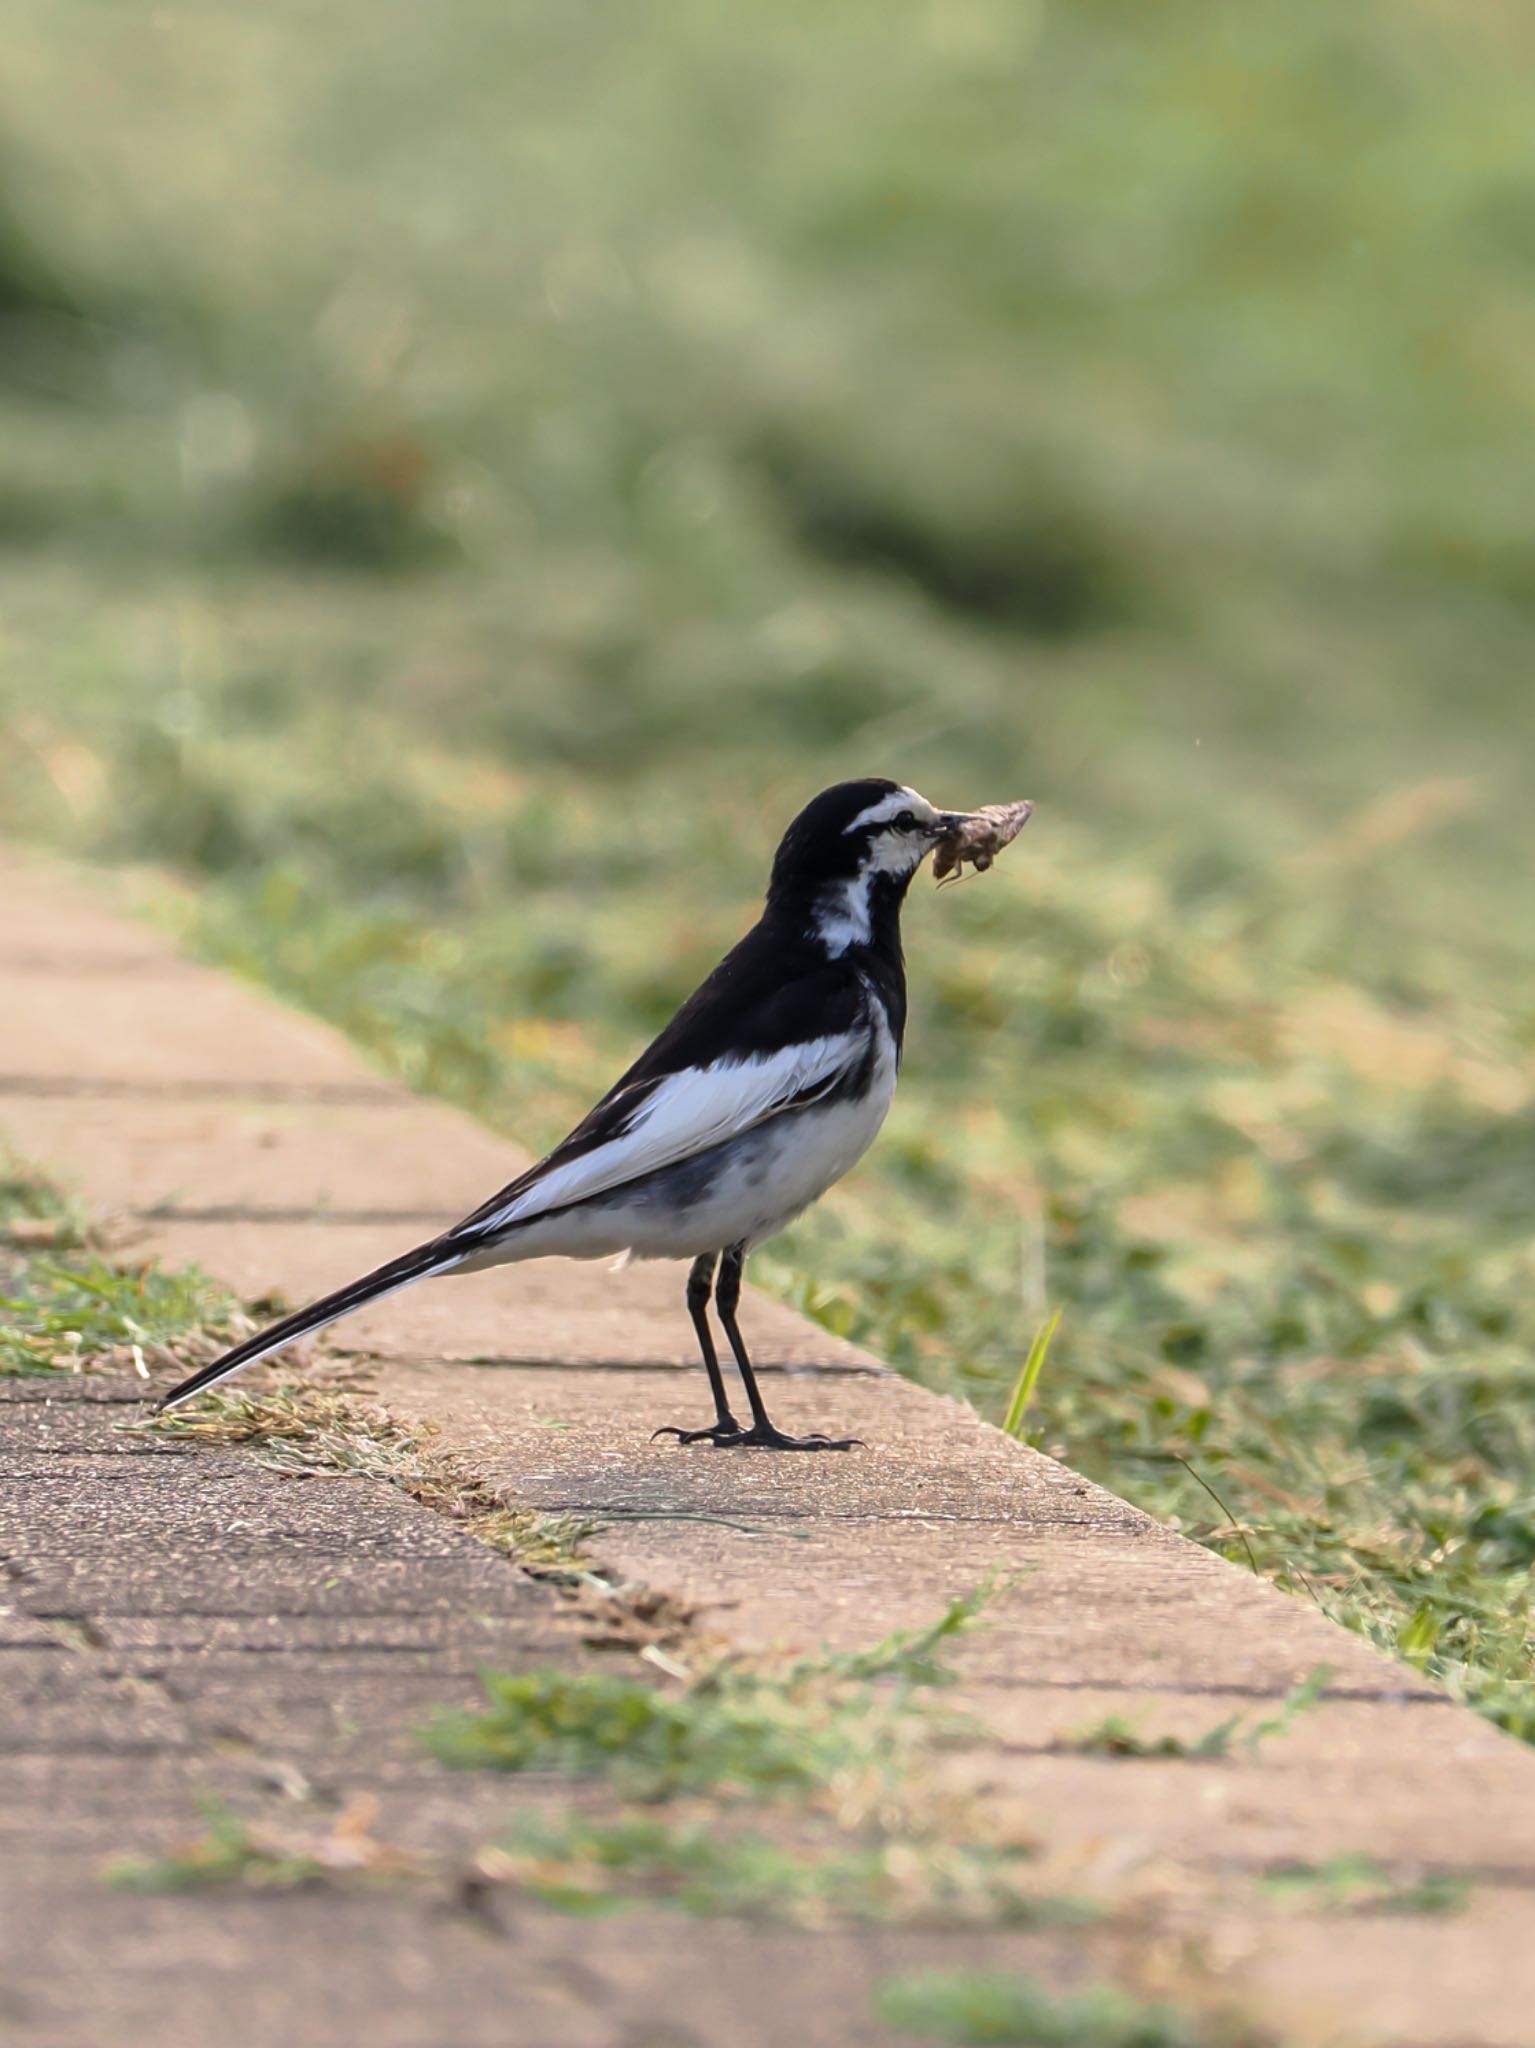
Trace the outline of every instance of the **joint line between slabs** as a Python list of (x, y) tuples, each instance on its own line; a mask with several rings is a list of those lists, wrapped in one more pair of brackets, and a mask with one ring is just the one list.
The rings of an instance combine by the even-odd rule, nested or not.
[(350, 1104), (396, 1107), (421, 1101), (406, 1090), (381, 1082), (313, 1082), (273, 1080), (156, 1080), (0, 1073), (0, 1097), (81, 1099), (232, 1100), (248, 1102)]
[(444, 1230), (457, 1220), (457, 1212), (445, 1210), (344, 1208), (316, 1205), (267, 1206), (246, 1204), (179, 1205), (169, 1202), (119, 1211), (127, 1219), (144, 1224), (173, 1223), (213, 1226), (235, 1224), (258, 1226), (305, 1224), (348, 1226), (395, 1226)]
[[(380, 1370), (429, 1368), (450, 1371), (531, 1371), (581, 1375), (664, 1373), (671, 1375), (690, 1375), (698, 1370), (696, 1360), (659, 1356), (639, 1360), (571, 1359), (479, 1353), (465, 1358), (422, 1354), (405, 1356), (381, 1354), (376, 1350), (333, 1343), (324, 1355), (354, 1362), (376, 1363)], [(800, 1364), (754, 1362), (754, 1371), (789, 1379), (802, 1378), (808, 1381), (834, 1377), (882, 1380), (887, 1373), (878, 1367), (834, 1361)]]
[[(913, 1528), (928, 1524), (942, 1524), (947, 1527), (1020, 1530), (1023, 1526), (1016, 1515), (962, 1515), (947, 1511), (914, 1510), (906, 1513), (882, 1513), (876, 1510), (805, 1510), (753, 1503), (739, 1511), (752, 1517), (798, 1527), (818, 1525), (841, 1528), (861, 1525), (888, 1530)], [(599, 1518), (606, 1516), (617, 1522), (663, 1517), (669, 1511), (638, 1504), (602, 1504), (578, 1500), (533, 1503), (541, 1513), (568, 1514)], [(1094, 1525), (1074, 1523), (1036, 1523), (1028, 1525), (1028, 1532), (1056, 1537), (1083, 1532), (1101, 1534)]]
[(77, 975), (84, 977), (109, 976), (139, 977), (164, 975), (182, 977), (206, 973), (197, 963), (172, 956), (95, 954), (91, 953), (51, 953), (44, 950), (0, 951), (0, 973), (27, 973)]

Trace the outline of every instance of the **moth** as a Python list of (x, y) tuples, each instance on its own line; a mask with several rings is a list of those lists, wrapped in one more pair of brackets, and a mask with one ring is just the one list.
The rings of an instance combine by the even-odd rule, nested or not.
[(935, 851), (933, 871), (938, 884), (961, 877), (966, 863), (979, 872), (989, 869), (998, 853), (1016, 838), (1031, 815), (1033, 806), (1027, 799), (1009, 804), (987, 806), (964, 818), (953, 835), (939, 842)]

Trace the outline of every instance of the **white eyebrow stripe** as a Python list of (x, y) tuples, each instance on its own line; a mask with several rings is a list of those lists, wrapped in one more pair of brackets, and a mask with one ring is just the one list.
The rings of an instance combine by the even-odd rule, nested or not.
[(918, 812), (930, 818), (936, 815), (935, 807), (917, 792), (909, 788), (903, 787), (865, 809), (844, 828), (844, 837), (870, 823), (885, 822), (894, 818), (903, 810), (915, 808)]

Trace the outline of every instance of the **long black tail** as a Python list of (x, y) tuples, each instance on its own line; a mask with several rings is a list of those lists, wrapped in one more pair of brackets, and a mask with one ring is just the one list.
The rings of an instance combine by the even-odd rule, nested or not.
[(448, 1270), (469, 1255), (467, 1246), (448, 1247), (439, 1239), (410, 1250), (344, 1287), (287, 1316), (244, 1341), (179, 1384), (158, 1403), (156, 1412), (163, 1412), (358, 1309), (431, 1274)]

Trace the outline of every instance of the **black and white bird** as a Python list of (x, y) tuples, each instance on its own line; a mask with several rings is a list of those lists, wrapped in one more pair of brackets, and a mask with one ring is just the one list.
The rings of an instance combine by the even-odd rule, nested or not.
[[(745, 1257), (823, 1195), (869, 1148), (891, 1105), (901, 1059), (907, 1000), (899, 922), (907, 887), (928, 852), (962, 833), (968, 814), (942, 812), (914, 791), (884, 779), (840, 783), (817, 796), (791, 823), (776, 853), (762, 916), (581, 1123), (549, 1154), (444, 1233), (247, 1339), (178, 1385), (159, 1405), (168, 1409), (351, 1313), (421, 1279), (549, 1255), (691, 1259), (686, 1297), (715, 1403), (715, 1419), (702, 1428), (661, 1430), (683, 1442), (789, 1450), (848, 1450), (854, 1440), (784, 1434), (770, 1420), (738, 1326), (737, 1311)], [(751, 1422), (743, 1425), (732, 1410), (707, 1314), (711, 1294), (743, 1382)]]

